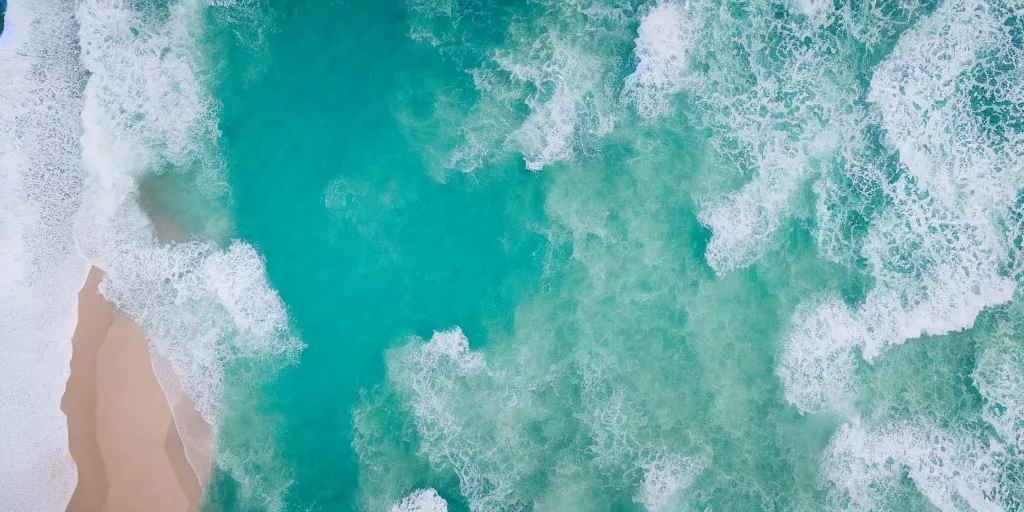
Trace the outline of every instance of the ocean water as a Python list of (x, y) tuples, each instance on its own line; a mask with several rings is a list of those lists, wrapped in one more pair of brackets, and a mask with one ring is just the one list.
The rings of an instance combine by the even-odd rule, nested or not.
[(1024, 3), (1004, 0), (279, 0), (11, 0), (0, 45), (0, 197), (11, 213), (0, 216), (4, 344), (3, 381), (3, 489), (17, 510), (60, 510), (75, 483), (59, 403), (74, 322), (74, 295), (91, 263), (108, 271), (100, 291), (138, 321), (216, 433), (214, 468), (202, 510), (370, 511), (1021, 510), (1024, 505), (1024, 303), (1018, 291), (1024, 260)]

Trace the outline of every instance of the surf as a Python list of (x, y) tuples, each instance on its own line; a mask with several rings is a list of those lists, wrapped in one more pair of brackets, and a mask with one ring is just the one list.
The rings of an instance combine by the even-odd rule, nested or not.
[[(150, 214), (140, 206), (140, 185), (151, 176), (171, 171), (195, 177), (192, 185), (210, 197), (224, 196), (224, 167), (217, 148), (217, 108), (202, 77), (205, 64), (196, 40), (213, 5), (196, 1), (169, 2), (165, 11), (147, 11), (116, 1), (84, 0), (76, 3), (40, 2), (29, 7), (13, 4), (7, 14), (1, 51), (5, 70), (3, 132), (4, 201), (12, 213), (3, 219), (5, 303), (17, 308), (4, 315), (5, 365), (4, 404), (11, 420), (5, 423), (3, 443), (10, 443), (3, 481), (16, 509), (56, 509), (64, 507), (75, 484), (75, 470), (68, 454), (66, 423), (59, 408), (59, 381), (66, 381), (76, 303), (75, 296), (91, 264), (107, 272), (99, 291), (141, 325), (154, 351), (174, 372), (157, 372), (165, 391), (185, 394), (214, 429), (223, 424), (226, 391), (225, 376), (240, 361), (267, 361), (268, 375), (294, 358), (303, 345), (290, 331), (286, 310), (265, 277), (263, 258), (246, 242), (203, 239), (204, 233), (176, 242), (159, 241)], [(225, 442), (214, 448), (214, 462), (242, 479), (251, 478), (254, 444)], [(196, 465), (204, 440), (190, 438), (182, 427), (187, 454)], [(252, 492), (267, 500), (265, 486)]]

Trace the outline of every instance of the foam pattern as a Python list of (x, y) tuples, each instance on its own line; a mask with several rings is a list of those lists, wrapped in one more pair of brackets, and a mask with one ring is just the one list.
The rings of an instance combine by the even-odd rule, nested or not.
[(875, 510), (887, 507), (887, 500), (899, 490), (901, 476), (905, 473), (916, 488), (930, 504), (942, 511), (972, 510), (981, 511), (1002, 510), (1000, 499), (1000, 467), (997, 461), (1003, 449), (993, 440), (988, 442), (966, 435), (949, 432), (935, 426), (903, 424), (874, 429), (849, 424), (842, 426), (832, 439), (823, 466), (822, 478), (832, 485), (831, 507), (844, 510)]
[[(3, 303), (17, 306), (3, 316), (5, 372), (13, 387), (3, 386), (5, 417), (25, 420), (4, 424), (3, 494), (14, 510), (63, 510), (75, 485), (74, 467), (67, 450), (66, 418), (59, 410), (71, 352), (70, 339), (75, 323), (75, 298), (91, 263), (107, 272), (100, 292), (140, 323), (155, 349), (172, 367), (204, 418), (216, 427), (239, 414), (232, 401), (247, 407), (245, 392), (295, 358), (302, 345), (290, 332), (285, 307), (267, 281), (263, 260), (252, 246), (238, 240), (225, 249), (201, 239), (163, 246), (158, 243), (152, 225), (138, 203), (138, 186), (146, 177), (171, 170), (192, 178), (190, 183), (210, 198), (226, 195), (222, 158), (217, 147), (217, 108), (208, 91), (208, 70), (195, 43), (204, 29), (208, 14), (224, 15), (232, 6), (187, 0), (161, 6), (108, 0), (46, 1), (11, 6), (0, 54), (5, 72), (1, 92), (5, 107), (0, 114), (1, 157), (4, 205), (10, 211), (0, 221)], [(276, 456), (266, 453), (267, 437), (221, 445), (222, 464), (251, 486), (241, 488), (268, 504), (288, 486), (267, 480), (288, 475), (267, 470)], [(250, 431), (266, 433), (267, 417), (248, 415)]]
[(680, 509), (680, 505), (685, 503), (681, 496), (693, 483), (697, 476), (706, 469), (707, 461), (702, 459), (690, 459), (677, 457), (673, 458), (653, 460), (642, 464), (643, 474), (643, 483), (634, 501), (642, 505), (647, 511), (658, 511)]
[(141, 324), (157, 351), (172, 362), (183, 385), (206, 420), (212, 424), (219, 422), (225, 370), (239, 359), (284, 356), (291, 359), (300, 345), (288, 332), (287, 316), (279, 298), (267, 283), (262, 259), (250, 245), (236, 241), (224, 252), (213, 244), (196, 240), (162, 247), (140, 248), (128, 252), (110, 263), (111, 270), (100, 288), (104, 295)]
[(482, 169), (515, 152), (533, 169), (548, 169), (543, 232), (551, 243), (538, 293), (519, 304), (512, 333), (487, 331), (485, 340), (446, 330), (388, 353), (387, 381), (367, 395), (355, 414), (362, 498), (392, 504), (428, 484), (454, 501), (459, 493), (470, 509), (602, 510), (612, 508), (798, 510), (1016, 510), (1022, 501), (1019, 462), (1022, 425), (1013, 299), (1020, 276), (1022, 134), (1021, 7), (1013, 2), (968, 0), (871, 2), (795, 0), (779, 2), (532, 2), (515, 17), (503, 5), (490, 12), (474, 1), (409, 2), (413, 35), (471, 74), (477, 99), (459, 123), (465, 139), (449, 165), (464, 170)]
[[(161, 172), (169, 168), (199, 173), (198, 185), (213, 195), (226, 192), (218, 148), (217, 108), (204, 83), (204, 66), (194, 44), (208, 6), (203, 0), (186, 0), (170, 3), (167, 13), (140, 11), (127, 4), (105, 0), (85, 0), (78, 6), (79, 34), (83, 62), (92, 74), (86, 89), (87, 102), (82, 115), (87, 129), (83, 139), (83, 157), (88, 171), (106, 188), (131, 189), (133, 182), (147, 173)], [(163, 23), (156, 18), (169, 16)]]
[(78, 62), (72, 2), (42, 0), (28, 3), (16, 2), (8, 6), (0, 49), (0, 185), (0, 323), (0, 376), (0, 453), (0, 500), (8, 510), (64, 510), (76, 483), (76, 469), (68, 451), (67, 419), (60, 409), (72, 352), (70, 341), (76, 324), (77, 295), (89, 268), (74, 244), (74, 218), (82, 200), (82, 180), (78, 162), (83, 71)]
[(79, 220), (82, 249), (107, 274), (99, 291), (141, 325), (153, 349), (173, 367), (182, 387), (216, 434), (226, 427), (232, 434), (217, 445), (213, 461), (239, 481), (241, 497), (278, 510), (290, 481), (289, 470), (274, 448), (274, 418), (261, 414), (251, 391), (272, 377), (280, 367), (295, 360), (303, 345), (291, 332), (283, 302), (267, 281), (264, 261), (251, 245), (236, 239), (225, 247), (199, 238), (165, 245), (158, 243), (152, 224), (139, 206), (138, 183), (155, 173), (174, 172), (183, 176), (206, 197), (214, 199), (226, 196), (225, 167), (218, 146), (218, 106), (209, 93), (208, 67), (197, 45), (210, 19), (232, 22), (231, 10), (244, 22), (258, 22), (249, 4), (184, 0), (168, 4), (164, 10), (105, 0), (85, 0), (78, 5), (79, 35), (83, 62), (91, 74), (85, 89), (83, 159), (87, 177), (88, 201)]
[[(537, 17), (532, 19), (506, 16), (502, 13), (480, 15), (474, 2), (433, 2), (409, 1), (413, 37), (433, 44), (441, 53), (471, 74), (480, 98), (462, 122), (463, 142), (455, 148), (447, 165), (451, 169), (473, 171), (485, 164), (501, 160), (510, 153), (521, 155), (527, 169), (535, 171), (594, 150), (601, 139), (615, 128), (617, 106), (615, 96), (618, 67), (605, 56), (616, 54), (630, 42), (629, 22), (637, 15), (632, 1), (603, 5), (599, 2), (540, 2), (530, 7)], [(498, 37), (480, 36), (488, 33), (499, 33)]]
[(835, 296), (825, 296), (817, 303), (804, 303), (793, 315), (793, 326), (785, 342), (785, 352), (778, 369), (779, 376), (786, 390), (786, 399), (803, 411), (816, 411), (829, 406), (840, 409), (854, 396), (853, 377), (856, 362), (854, 348), (871, 336), (841, 299)]
[[(526, 372), (492, 369), (480, 353), (470, 350), (467, 339), (458, 328), (435, 333), (428, 342), (415, 339), (408, 345), (389, 354), (389, 371), (400, 397), (407, 403), (416, 424), (420, 449), (435, 469), (456, 474), (460, 492), (473, 510), (521, 508), (530, 502), (530, 493), (535, 491), (535, 479), (549, 470), (542, 463), (546, 450), (561, 449), (531, 436), (531, 426), (553, 421), (551, 406), (545, 388), (551, 385), (550, 378), (540, 381), (532, 368)], [(707, 454), (689, 457), (671, 453), (666, 447), (652, 445), (644, 439), (644, 413), (617, 393), (609, 400), (593, 395), (598, 390), (583, 393), (582, 426), (593, 433), (595, 443), (588, 451), (575, 453), (591, 460), (592, 467), (605, 474), (615, 486), (637, 489), (634, 500), (652, 510), (666, 510), (705, 468), (708, 461)], [(607, 388), (607, 381), (596, 376), (602, 369), (593, 369), (585, 374), (583, 385)]]
[[(732, 425), (748, 404), (721, 396), (724, 409), (708, 417), (707, 407), (715, 401), (701, 388), (704, 377), (719, 374), (721, 390), (731, 387), (726, 373), (701, 369), (724, 364), (722, 346), (731, 346), (732, 334), (716, 329), (695, 336), (704, 341), (701, 359), (689, 354), (683, 308), (697, 308), (701, 317), (714, 321), (698, 304), (715, 301), (701, 296), (690, 301), (701, 263), (693, 259), (680, 268), (675, 247), (666, 235), (673, 204), (652, 202), (654, 197), (685, 197), (679, 185), (661, 171), (661, 161), (645, 162), (627, 174), (588, 181), (596, 168), (571, 166), (557, 172), (544, 209), (554, 221), (547, 236), (572, 254), (567, 261), (549, 261), (545, 282), (551, 289), (517, 307), (514, 333), (500, 334), (480, 350), (459, 330), (436, 332), (428, 341), (416, 338), (388, 354), (387, 381), (367, 396), (355, 413), (355, 447), (360, 459), (360, 484), (367, 509), (383, 497), (390, 504), (425, 482), (444, 492), (459, 493), (472, 510), (508, 509), (603, 510), (610, 505), (658, 510), (699, 509), (723, 482), (711, 470), (716, 454), (709, 446), (725, 422)], [(623, 207), (610, 215), (608, 201)], [(764, 443), (763, 437), (748, 436), (751, 444)], [(750, 474), (733, 476), (749, 482)]]
[(672, 102), (674, 95), (682, 91), (690, 74), (690, 56), (694, 51), (703, 27), (700, 16), (690, 12), (690, 3), (661, 3), (644, 16), (638, 28), (638, 35), (635, 40), (636, 70), (625, 78), (623, 96), (634, 105), (640, 115), (646, 118), (668, 115), (674, 110)]
[[(869, 99), (879, 109), (886, 142), (899, 154), (898, 172), (856, 178), (865, 182), (882, 177), (876, 184), (887, 204), (874, 212), (860, 250), (876, 284), (860, 305), (843, 307), (838, 296), (822, 299), (819, 311), (796, 316), (779, 370), (783, 380), (791, 383), (787, 397), (802, 410), (819, 410), (828, 405), (850, 370), (836, 373), (835, 362), (850, 361), (855, 348), (869, 362), (889, 347), (923, 335), (938, 335), (971, 327), (982, 309), (1009, 301), (1016, 288), (1020, 229), (1015, 220), (1024, 153), (1020, 132), (1009, 125), (991, 129), (989, 123), (999, 117), (979, 115), (992, 108), (977, 104), (976, 98), (991, 95), (997, 105), (1011, 102), (1017, 71), (1001, 71), (1000, 61), (1021, 59), (998, 9), (971, 2), (949, 2), (902, 37), (895, 50), (874, 72)], [(825, 358), (809, 347), (820, 347), (831, 355)], [(993, 76), (984, 84), (978, 84), (978, 74)]]
[(1024, 384), (1024, 351), (1015, 338), (1019, 330), (1019, 300), (1015, 299), (1013, 307), (1009, 310), (1012, 320), (1004, 319), (999, 321), (993, 333), (980, 343), (978, 359), (972, 377), (987, 405), (982, 412), (985, 420), (1005, 442), (1019, 453), (1024, 449), (1024, 398), (1022, 392)]
[[(801, 196), (809, 183), (834, 169), (858, 165), (851, 155), (863, 151), (865, 130), (873, 115), (860, 104), (866, 93), (862, 77), (870, 71), (870, 62), (856, 57), (866, 46), (885, 46), (929, 6), (907, 1), (887, 8), (842, 2), (789, 2), (784, 5), (750, 2), (726, 10), (716, 2), (661, 2), (642, 18), (636, 43), (637, 70), (626, 78), (623, 95), (644, 118), (670, 115), (682, 101), (686, 122), (707, 131), (712, 152), (709, 182), (723, 182), (723, 175), (736, 177), (696, 193), (701, 204), (700, 221), (713, 231), (706, 253), (707, 262), (720, 276), (758, 262), (777, 240), (776, 234), (789, 219), (806, 215)], [(735, 189), (735, 181), (746, 182)]]
[[(408, 393), (423, 449), (435, 466), (452, 469), (459, 478), (461, 492), (473, 509), (505, 508), (516, 504), (520, 481), (530, 469), (521, 442), (522, 432), (502, 428), (502, 418), (479, 417), (474, 423), (454, 416), (452, 411), (469, 412), (458, 400), (468, 398), (482, 408), (485, 401), (497, 401), (509, 404), (504, 415), (513, 417), (526, 412), (529, 404), (506, 395), (487, 368), (482, 356), (469, 350), (468, 341), (459, 329), (437, 333), (426, 343), (415, 340), (388, 360), (391, 365), (409, 365), (411, 372), (398, 372), (398, 387)], [(469, 382), (479, 382), (468, 397), (458, 391), (466, 388)]]
[(857, 147), (866, 112), (855, 101), (863, 94), (853, 53), (858, 49), (854, 41), (834, 36), (846, 28), (834, 19), (827, 23), (793, 13), (783, 16), (773, 15), (774, 5), (756, 3), (745, 6), (737, 15), (721, 14), (714, 3), (707, 3), (691, 15), (705, 17), (707, 25), (692, 57), (696, 71), (685, 88), (694, 104), (693, 122), (711, 132), (710, 143), (719, 162), (711, 168), (717, 173), (733, 173), (747, 182), (737, 190), (713, 191), (703, 199), (700, 220), (713, 231), (705, 256), (709, 264), (720, 276), (755, 263), (774, 245), (776, 234), (786, 220), (800, 213), (797, 202), (800, 191), (847, 147)]
[(404, 498), (397, 504), (391, 508), (391, 512), (447, 512), (448, 506), (446, 501), (438, 495), (434, 489), (421, 489), (413, 492)]
[(1023, 386), (1024, 352), (1019, 342), (1019, 334), (1024, 326), (1020, 323), (1024, 316), (1021, 311), (1022, 302), (1018, 293), (1008, 305), (998, 308), (983, 319), (986, 329), (985, 334), (979, 336), (975, 352), (976, 363), (971, 377), (985, 403), (981, 411), (982, 423), (988, 427), (977, 429), (1001, 444), (1003, 451), (994, 453), (997, 459), (999, 488), (992, 498), (1000, 500), (1004, 509), (1011, 509), (1024, 499), (1024, 471), (1019, 462), (1021, 455), (1024, 451), (1024, 409), (1021, 398), (1021, 391)]
[[(387, 379), (366, 394), (353, 415), (361, 500), (369, 510), (498, 510), (877, 509), (1014, 510), (1024, 499), (1020, 463), (1024, 425), (1017, 301), (1024, 227), (1024, 84), (1019, 4), (997, 0), (863, 2), (800, 0), (762, 2), (583, 0), (520, 3), (408, 0), (410, 36), (436, 48), (446, 63), (467, 73), (472, 99), (441, 111), (435, 125), (459, 134), (443, 166), (469, 172), (517, 158), (544, 175), (547, 248), (539, 289), (519, 304), (510, 330), (454, 328), (408, 339), (387, 354)], [(162, 5), (104, 0), (40, 0), (28, 8), (12, 4), (0, 45), (4, 109), (0, 114), (0, 197), (12, 213), (0, 218), (0, 299), (19, 308), (4, 312), (4, 416), (24, 420), (2, 425), (4, 498), (21, 508), (60, 509), (74, 484), (59, 401), (66, 371), (76, 292), (89, 262), (108, 271), (101, 292), (137, 320), (205, 418), (224, 432), (214, 460), (238, 481), (242, 503), (263, 509), (286, 509), (293, 470), (274, 445), (276, 423), (253, 392), (302, 350), (256, 249), (240, 239), (219, 245), (199, 238), (161, 245), (139, 203), (139, 184), (157, 173), (179, 173), (211, 200), (228, 200), (211, 66), (198, 46), (210, 24), (262, 24), (257, 2), (181, 0)], [(371, 186), (343, 179), (331, 185), (324, 204), (348, 207), (347, 191), (372, 197)], [(244, 48), (262, 46), (262, 26), (234, 32)], [(349, 219), (375, 214), (373, 199)], [(880, 378), (892, 374), (910, 382), (900, 387)], [(358, 224), (361, 236), (379, 236)]]

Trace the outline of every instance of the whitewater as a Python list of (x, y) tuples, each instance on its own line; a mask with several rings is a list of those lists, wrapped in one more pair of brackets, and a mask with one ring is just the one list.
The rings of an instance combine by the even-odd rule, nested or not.
[(204, 485), (204, 510), (537, 511), (832, 510), (1020, 510), (1024, 503), (1024, 167), (1024, 3), (1013, 0), (610, 0), (265, 2), (261, 0), (10, 0), (0, 38), (0, 433), (0, 497), (14, 510), (61, 510), (77, 484), (61, 400), (68, 377), (78, 293), (91, 265), (107, 272), (99, 292), (141, 325), (155, 354), (171, 363), (160, 379), (170, 397), (187, 397), (214, 428), (213, 476)]
[[(139, 181), (170, 168), (193, 175), (195, 184), (212, 196), (224, 193), (215, 143), (215, 107), (199, 82), (199, 65), (192, 47), (200, 18), (210, 6), (195, 1), (169, 5), (169, 19), (160, 23), (120, 1), (91, 0), (80, 2), (47, 1), (9, 5), (0, 53), (3, 63), (2, 164), (4, 180), (3, 253), (3, 432), (2, 497), (10, 510), (63, 510), (78, 479), (68, 451), (67, 422), (59, 408), (72, 357), (70, 339), (75, 327), (77, 296), (91, 264), (106, 271), (101, 293), (138, 322), (151, 340), (152, 350), (170, 362), (178, 380), (161, 379), (169, 398), (186, 392), (206, 421), (218, 426), (226, 371), (238, 360), (288, 360), (302, 345), (288, 330), (286, 312), (278, 296), (267, 284), (260, 254), (238, 239), (220, 248), (210, 236), (176, 243), (158, 243), (155, 228), (139, 204)], [(218, 457), (237, 457), (238, 478), (246, 478), (248, 453), (235, 453), (225, 446)], [(196, 448), (184, 432), (187, 453)]]

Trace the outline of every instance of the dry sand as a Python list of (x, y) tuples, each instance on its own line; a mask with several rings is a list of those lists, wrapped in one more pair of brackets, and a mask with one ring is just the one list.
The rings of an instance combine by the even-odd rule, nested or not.
[[(176, 512), (196, 510), (202, 493), (199, 478), (187, 459), (168, 402), (155, 376), (148, 343), (138, 325), (128, 316), (119, 312), (97, 292), (103, 273), (94, 267), (79, 295), (79, 321), (74, 335), (71, 373), (61, 405), (68, 418), (70, 450), (78, 466), (79, 481), (68, 507), (69, 512), (133, 512), (137, 511)], [(191, 424), (202, 421), (194, 409), (182, 411), (179, 403), (174, 413)], [(196, 462), (204, 479), (209, 471), (209, 458)]]

